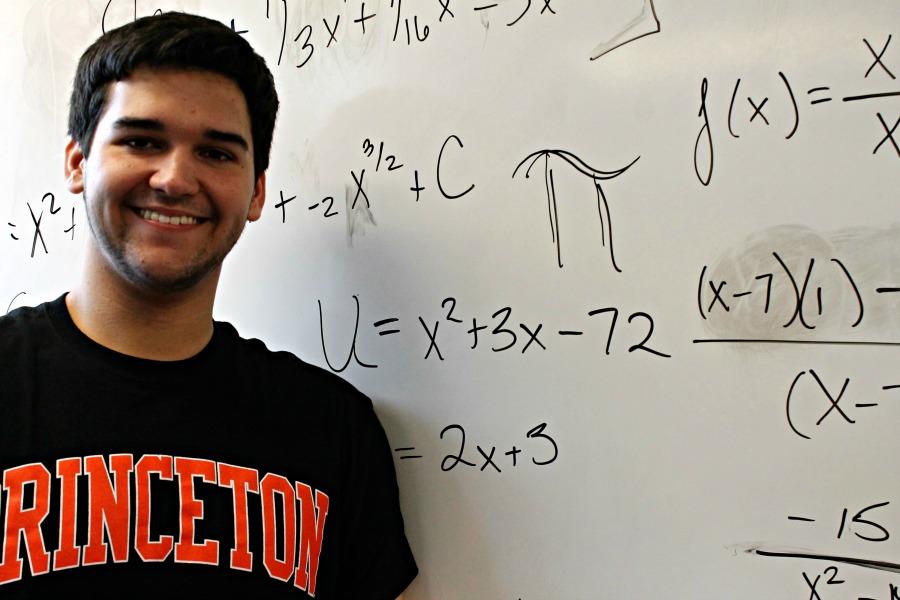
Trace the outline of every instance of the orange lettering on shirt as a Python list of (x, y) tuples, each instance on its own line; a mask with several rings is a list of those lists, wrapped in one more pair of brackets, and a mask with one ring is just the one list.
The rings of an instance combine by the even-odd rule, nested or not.
[(79, 566), (81, 548), (76, 545), (77, 484), (77, 477), (82, 474), (82, 462), (80, 457), (57, 459), (56, 468), (56, 475), (60, 482), (61, 496), (60, 501), (59, 544), (53, 555), (53, 567), (54, 571), (72, 568)]
[(233, 492), (235, 545), (230, 554), (230, 568), (248, 571), (252, 570), (252, 562), (253, 556), (249, 549), (249, 531), (247, 492), (259, 493), (258, 470), (231, 465), (224, 463), (218, 463), (218, 469), (219, 485), (231, 488)]
[(203, 518), (205, 504), (194, 496), (194, 477), (201, 477), (204, 482), (216, 484), (216, 463), (211, 460), (175, 457), (175, 471), (178, 476), (180, 508), (180, 534), (179, 541), (175, 545), (175, 562), (198, 563), (214, 565), (218, 565), (219, 542), (214, 540), (206, 540), (199, 544), (194, 542), (195, 528), (195, 521)]
[[(20, 557), (20, 544), (23, 535), (24, 537), (32, 574), (39, 575), (49, 572), (50, 556), (46, 549), (39, 526), (49, 513), (50, 493), (50, 474), (44, 465), (38, 463), (20, 466), (6, 470), (3, 475), (3, 486), (7, 491), (7, 502), (4, 526), (4, 535), (2, 559), (0, 566), (0, 584), (18, 580), (22, 577), (23, 561)], [(31, 508), (25, 509), (25, 487), (29, 483), (32, 487), (31, 498)]]
[(102, 456), (88, 456), (84, 458), (84, 469), (89, 481), (89, 517), (88, 544), (84, 549), (84, 565), (106, 564), (107, 560), (107, 545), (104, 541), (104, 529), (110, 543), (114, 562), (127, 562), (129, 552), (129, 536), (131, 525), (130, 505), (131, 485), (130, 475), (133, 469), (133, 456), (129, 454), (109, 455), (109, 464), (115, 480), (115, 486), (111, 481), (109, 472)]
[[(289, 480), (282, 476), (269, 473), (260, 481), (262, 506), (264, 549), (263, 561), (266, 569), (271, 577), (284, 581), (288, 581), (293, 573), (296, 550), (296, 514), (294, 490)], [(284, 532), (282, 538), (284, 543), (282, 548), (276, 548), (276, 494), (281, 495), (281, 508), (283, 515)], [(280, 553), (282, 558), (277, 558)]]
[(150, 478), (151, 474), (157, 474), (160, 479), (172, 481), (173, 477), (173, 460), (171, 456), (159, 455), (144, 455), (137, 463), (135, 470), (136, 502), (137, 521), (135, 536), (135, 549), (138, 555), (143, 561), (156, 562), (165, 560), (173, 549), (173, 536), (160, 536), (158, 541), (150, 541), (150, 521), (151, 507)]

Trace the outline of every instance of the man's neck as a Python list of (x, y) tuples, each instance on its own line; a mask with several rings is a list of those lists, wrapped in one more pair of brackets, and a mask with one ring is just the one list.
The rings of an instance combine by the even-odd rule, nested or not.
[(212, 311), (219, 272), (210, 273), (207, 278), (188, 290), (168, 293), (156, 293), (138, 289), (103, 269), (92, 269), (88, 267), (78, 285), (66, 297), (66, 306), (77, 328), (94, 341), (119, 353), (152, 360), (169, 361), (186, 359), (199, 353), (211, 339), (213, 331)]

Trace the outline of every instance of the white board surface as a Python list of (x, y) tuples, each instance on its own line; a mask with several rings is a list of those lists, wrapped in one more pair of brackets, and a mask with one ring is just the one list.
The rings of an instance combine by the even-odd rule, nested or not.
[[(197, 12), (236, 26), (266, 59), (274, 72), (282, 103), (268, 178), (268, 205), (226, 263), (215, 314), (247, 335), (326, 367), (341, 373), (374, 399), (395, 453), (407, 530), (421, 570), (408, 598), (512, 600), (647, 598), (890, 598), (900, 575), (875, 562), (900, 564), (900, 478), (897, 473), (900, 365), (900, 4), (896, 1), (449, 0), (235, 1), (24, 0), (4, 3), (0, 42), (0, 177), (6, 188), (0, 203), (0, 309), (50, 300), (69, 288), (77, 274), (86, 228), (80, 198), (66, 193), (62, 173), (67, 101), (76, 58), (101, 31), (158, 9)], [(815, 559), (747, 552), (756, 548)]]

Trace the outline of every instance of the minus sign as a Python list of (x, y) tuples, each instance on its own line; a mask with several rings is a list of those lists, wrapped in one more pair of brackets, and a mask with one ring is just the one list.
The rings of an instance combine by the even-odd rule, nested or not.
[(748, 295), (749, 295), (753, 292), (751, 291), (746, 291), (748, 292), (737, 293), (733, 294), (734, 299), (735, 298), (742, 297)]
[(874, 407), (879, 405), (876, 403), (859, 403), (854, 405), (856, 406), (854, 407), (861, 408)]
[(788, 520), (802, 521), (805, 522), (815, 522), (815, 519), (793, 516), (788, 516)]
[(308, 207), (308, 210), (313, 210), (319, 206), (319, 203), (315, 203), (317, 204)]
[(876, 288), (876, 292), (879, 293), (895, 293), (900, 292), (900, 288), (894, 287), (885, 287), (881, 288)]
[(495, 4), (478, 7), (474, 7), (473, 10), (476, 11), (484, 10), (496, 7), (499, 5), (495, 3)]
[(562, 336), (574, 336), (583, 335), (583, 331), (575, 331), (561, 330), (557, 333)]
[(898, 385), (891, 385), (883, 386), (882, 389), (885, 390), (897, 389), (900, 388), (900, 384), (896, 384)]

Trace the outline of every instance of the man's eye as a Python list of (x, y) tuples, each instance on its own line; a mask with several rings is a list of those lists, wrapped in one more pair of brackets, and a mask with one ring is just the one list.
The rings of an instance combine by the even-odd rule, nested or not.
[(201, 151), (202, 155), (214, 161), (221, 162), (231, 161), (235, 159), (232, 154), (228, 152), (219, 149), (213, 148), (208, 148)]
[(147, 138), (128, 138), (122, 141), (124, 145), (137, 150), (148, 150), (158, 147), (154, 140)]

